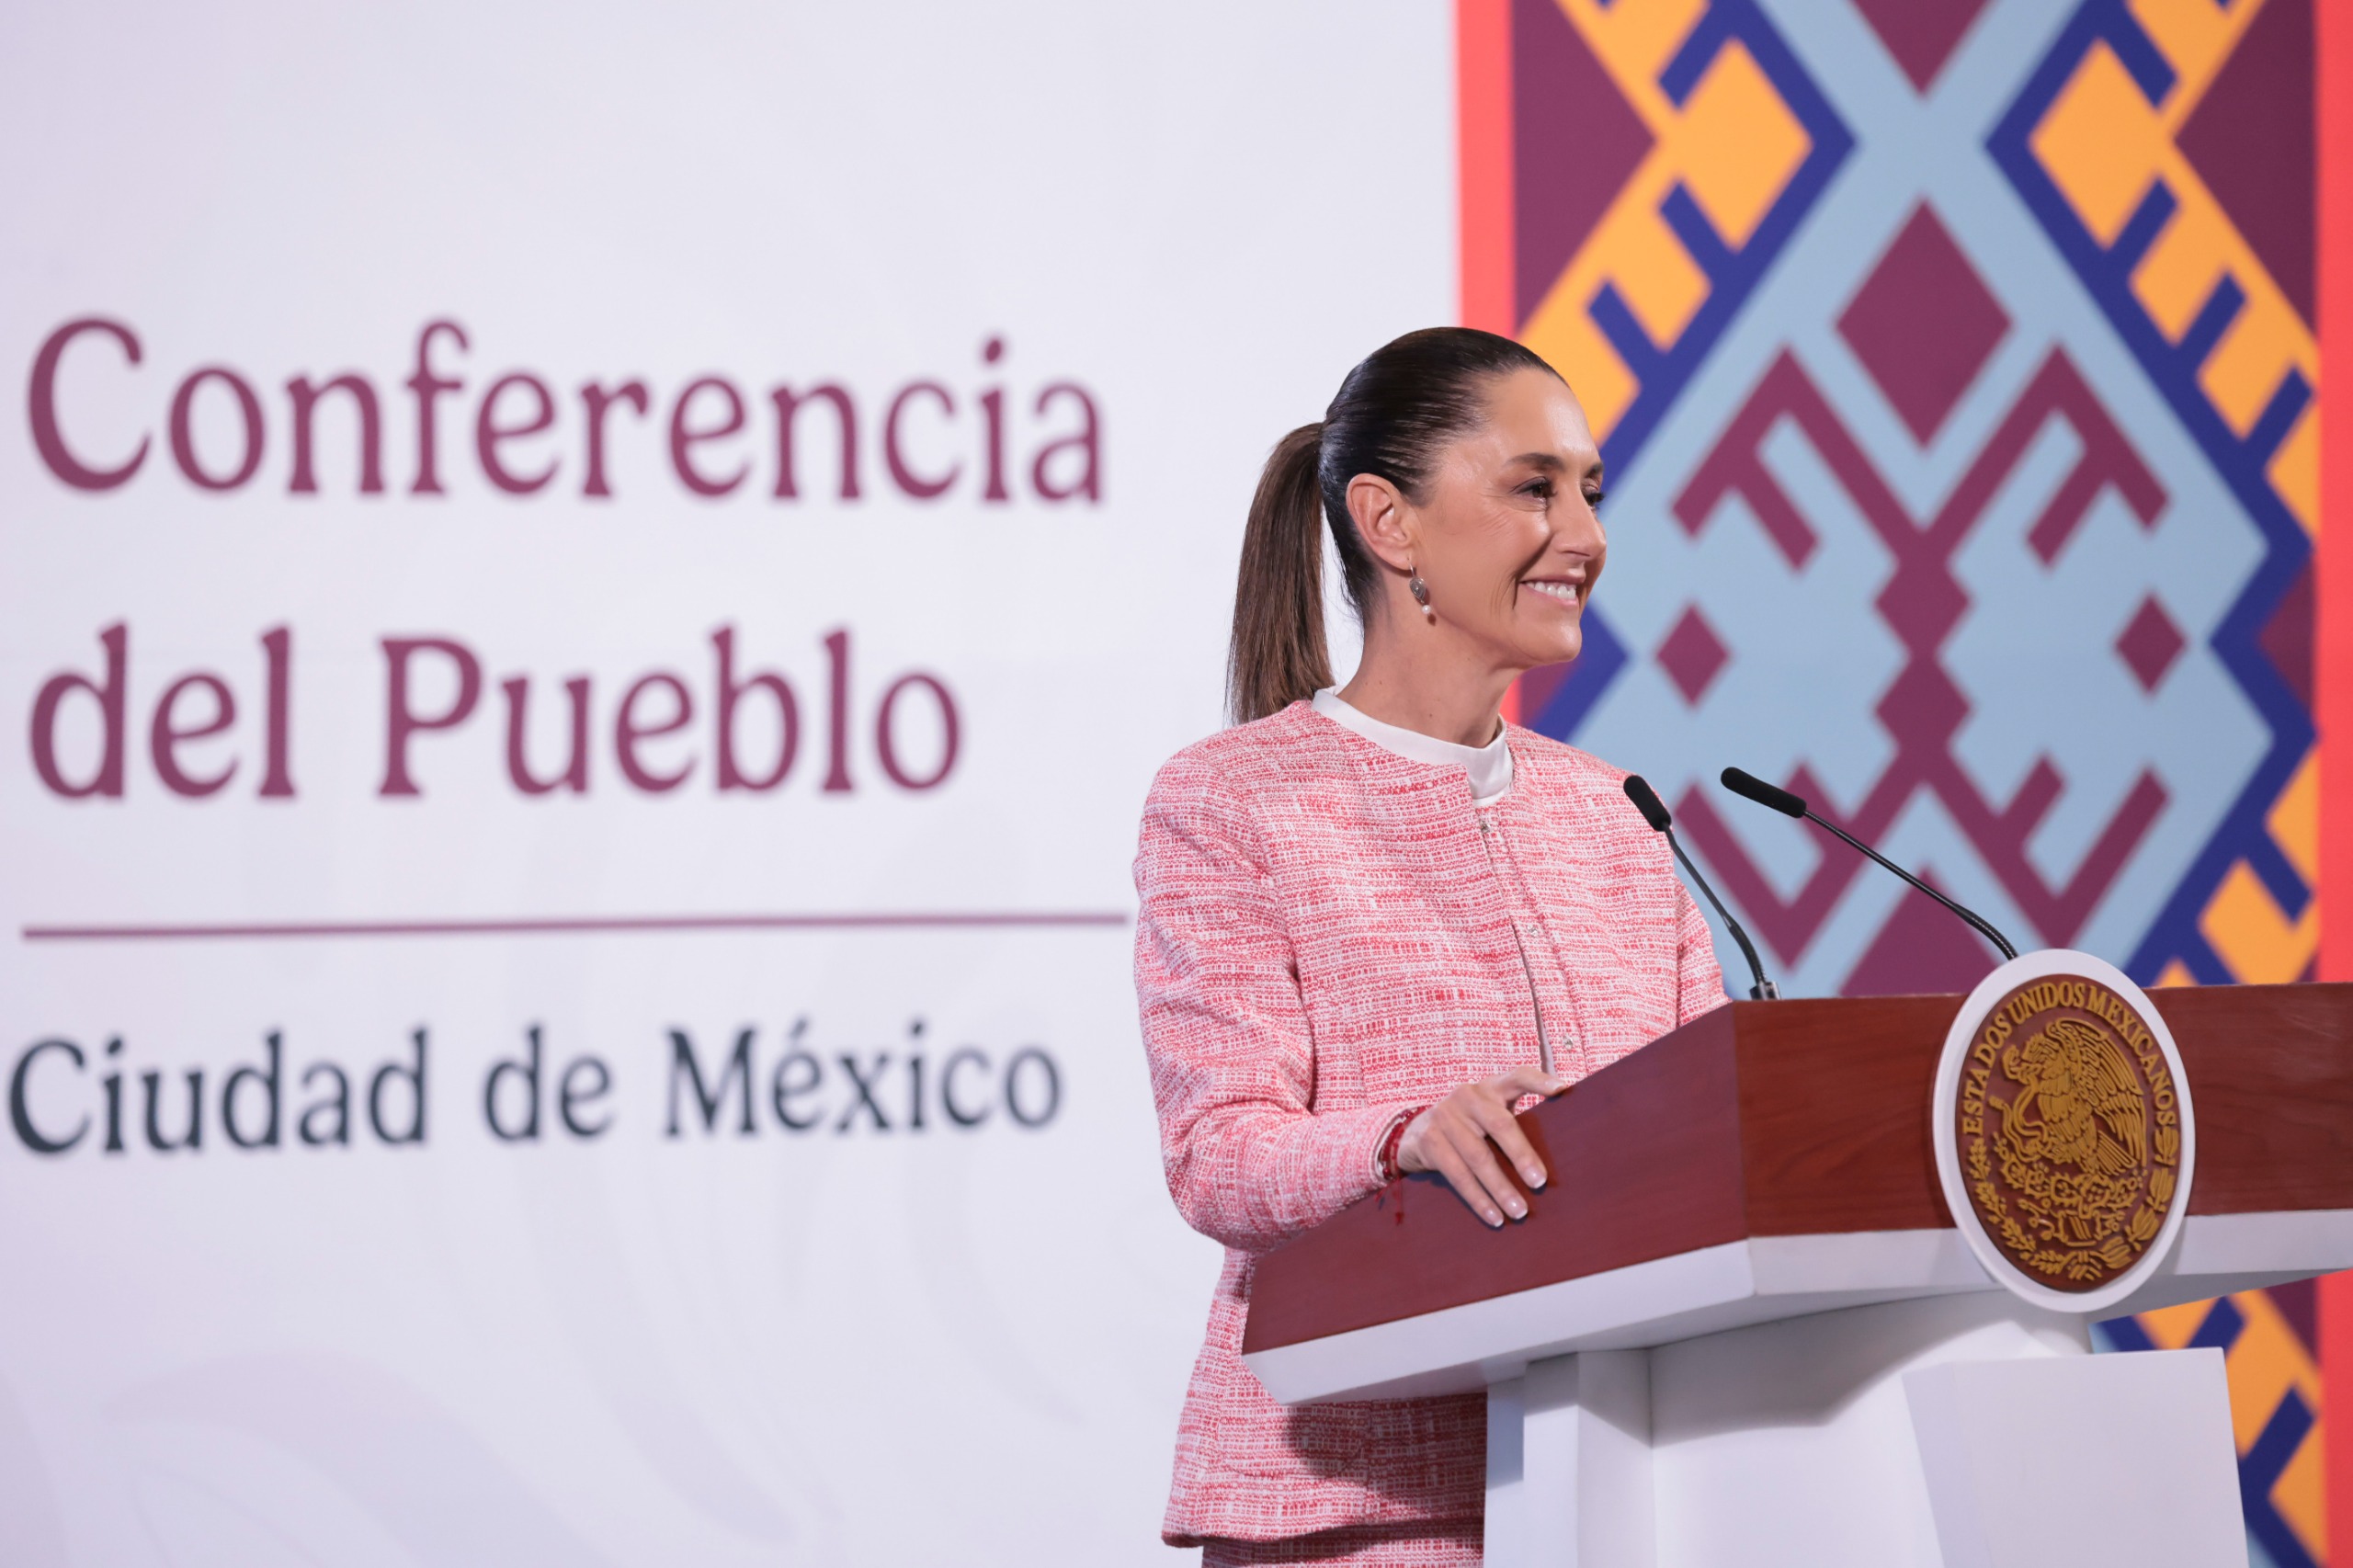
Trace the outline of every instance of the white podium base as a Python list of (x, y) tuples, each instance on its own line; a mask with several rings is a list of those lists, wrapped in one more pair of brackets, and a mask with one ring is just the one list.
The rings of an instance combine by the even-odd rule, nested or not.
[(2038, 1311), (2003, 1293), (1981, 1292), (1858, 1307), (1720, 1333), (1645, 1350), (1591, 1351), (1532, 1362), (1523, 1375), (1490, 1385), (1485, 1562), (1495, 1568), (2077, 1568), (2085, 1562), (2131, 1561), (2139, 1568), (2246, 1568), (2222, 1362), (2218, 1352), (2144, 1353), (2091, 1359), (2082, 1320)]

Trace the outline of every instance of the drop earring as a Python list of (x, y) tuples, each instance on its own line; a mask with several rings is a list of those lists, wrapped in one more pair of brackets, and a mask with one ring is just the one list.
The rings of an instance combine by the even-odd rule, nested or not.
[(1435, 624), (1436, 615), (1429, 603), (1427, 585), (1418, 573), (1409, 566), (1409, 591), (1425, 616), (1431, 624)]

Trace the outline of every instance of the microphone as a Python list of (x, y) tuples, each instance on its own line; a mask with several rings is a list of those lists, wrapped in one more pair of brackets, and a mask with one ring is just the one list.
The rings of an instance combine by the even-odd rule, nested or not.
[(1724, 768), (1720, 782), (1730, 791), (1789, 816), (1812, 821), (1955, 915), (1989, 940), (2006, 961), (2018, 956), (2009, 941), (1984, 919), (1951, 899), (1838, 826), (1813, 812), (1804, 798), (1764, 781), (1737, 767)]
[(1652, 829), (1665, 835), (1677, 861), (1724, 923), (1750, 968), (1754, 982), (1750, 994), (1752, 999), (1778, 999), (1779, 993), (1775, 983), (1767, 978), (1751, 940), (1685, 852), (1672, 830), (1672, 817), (1663, 801), (1640, 775), (1629, 775), (1624, 781), (1623, 790)]

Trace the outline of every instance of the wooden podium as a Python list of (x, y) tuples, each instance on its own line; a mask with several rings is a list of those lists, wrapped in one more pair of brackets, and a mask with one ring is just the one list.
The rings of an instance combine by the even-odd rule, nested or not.
[[(2088, 1320), (2032, 1306), (2000, 1287), (1962, 1242), (1938, 1186), (1927, 1103), (1959, 996), (1733, 1003), (1658, 1040), (1520, 1118), (1552, 1176), (1524, 1221), (1490, 1232), (1433, 1176), (1406, 1177), (1258, 1261), (1244, 1359), (1281, 1403), (1488, 1392), (1487, 1562), (1647, 1568), (2133, 1562), (2136, 1565), (2245, 1562), (2219, 1351), (2088, 1358)], [(2197, 1113), (2197, 1165), (2181, 1226), (2156, 1273), (2103, 1318), (2353, 1267), (2353, 984), (2164, 990), (2151, 998), (2174, 1036)]]

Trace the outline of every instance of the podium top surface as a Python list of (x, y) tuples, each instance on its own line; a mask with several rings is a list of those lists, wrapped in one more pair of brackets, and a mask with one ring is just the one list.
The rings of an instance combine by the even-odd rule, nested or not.
[[(1257, 1260), (1243, 1351), (1258, 1366), (1264, 1353), (1751, 1241), (1944, 1233), (1957, 1241), (1934, 1166), (1928, 1105), (1939, 1051), (1962, 998), (1947, 995), (1732, 1003), (1652, 1043), (1519, 1118), (1552, 1176), (1522, 1221), (1491, 1232), (1433, 1175), (1403, 1178)], [(2152, 994), (2179, 1048), (2197, 1117), (2199, 1150), (2188, 1213), (2198, 1217), (2353, 1212), (2353, 984), (2177, 988)]]

